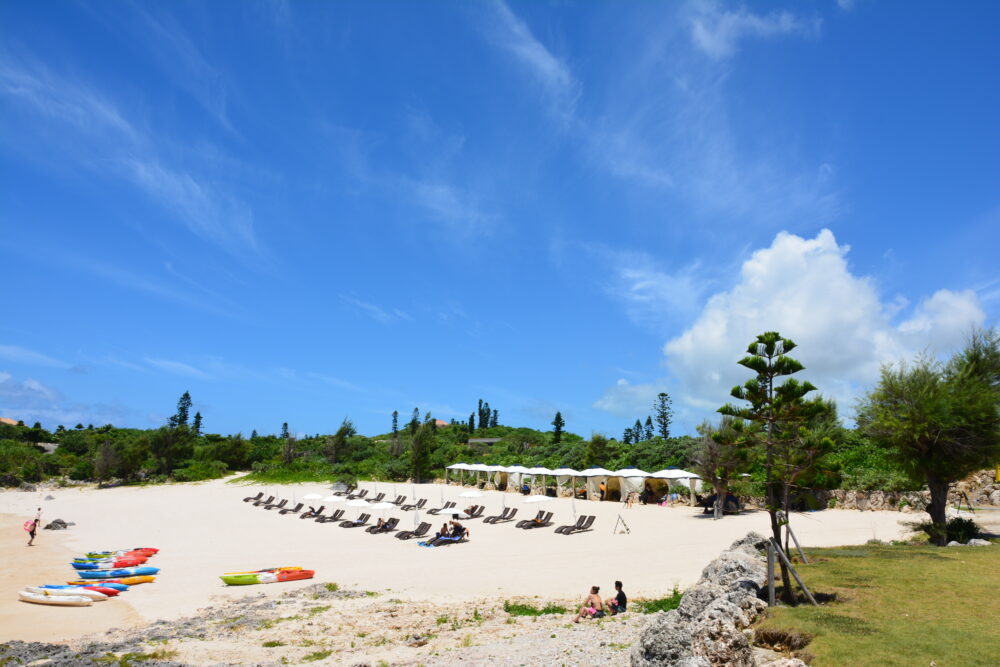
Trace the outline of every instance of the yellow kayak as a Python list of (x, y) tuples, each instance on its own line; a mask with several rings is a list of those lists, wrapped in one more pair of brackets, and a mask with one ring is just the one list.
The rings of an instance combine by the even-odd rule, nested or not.
[(156, 577), (151, 575), (138, 575), (134, 576), (129, 576), (105, 580), (82, 580), (68, 581), (67, 583), (73, 585), (100, 585), (104, 583), (117, 583), (130, 586), (145, 583), (151, 583), (155, 581)]

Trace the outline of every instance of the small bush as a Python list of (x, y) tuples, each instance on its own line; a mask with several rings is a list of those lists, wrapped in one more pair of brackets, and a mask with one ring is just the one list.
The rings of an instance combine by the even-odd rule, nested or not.
[(827, 507), (828, 509), (832, 509), (836, 507), (837, 502), (835, 498), (830, 498), (827, 503)]
[(330, 592), (336, 592), (340, 590), (339, 585), (334, 582), (330, 582), (332, 583), (327, 583), (325, 586), (326, 590)]
[(220, 461), (195, 461), (185, 468), (181, 468), (174, 471), (173, 476), (176, 481), (187, 482), (200, 481), (219, 478), (224, 476), (228, 470), (228, 466), (224, 463)]
[(675, 587), (670, 596), (658, 599), (645, 599), (633, 601), (633, 604), (640, 613), (647, 614), (655, 613), (661, 611), (668, 611), (677, 609), (681, 601), (683, 594)]
[(267, 648), (284, 646), (286, 644), (280, 641), (274, 640), (263, 642), (262, 646)]
[(565, 607), (551, 603), (542, 608), (538, 608), (530, 604), (524, 603), (513, 603), (505, 600), (503, 609), (511, 616), (538, 616), (548, 614), (564, 614), (568, 612)]
[(310, 662), (322, 660), (328, 657), (332, 654), (332, 650), (322, 650), (312, 653), (308, 654), (301, 659), (302, 662)]
[[(962, 543), (966, 543), (971, 539), (980, 538), (983, 534), (981, 528), (971, 519), (960, 517), (952, 517), (946, 523), (947, 542), (956, 541)], [(909, 524), (916, 531), (925, 533), (929, 538), (933, 539), (936, 530), (932, 522), (928, 521)]]

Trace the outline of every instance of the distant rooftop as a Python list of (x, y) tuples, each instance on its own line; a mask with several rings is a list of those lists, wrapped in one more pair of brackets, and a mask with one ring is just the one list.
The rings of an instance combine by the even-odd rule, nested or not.
[(10, 418), (0, 417), (0, 423), (12, 425), (17, 425), (19, 421), (11, 419)]

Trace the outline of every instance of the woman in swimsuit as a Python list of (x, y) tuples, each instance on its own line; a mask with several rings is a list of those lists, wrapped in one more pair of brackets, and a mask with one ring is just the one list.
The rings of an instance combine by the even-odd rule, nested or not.
[(581, 618), (592, 618), (604, 616), (604, 610), (603, 603), (599, 595), (599, 586), (592, 586), (589, 594), (585, 599), (578, 614), (573, 622), (578, 623)]

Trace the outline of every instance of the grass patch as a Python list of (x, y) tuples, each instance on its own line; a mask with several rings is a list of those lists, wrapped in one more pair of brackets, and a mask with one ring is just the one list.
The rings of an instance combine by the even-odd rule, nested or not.
[(280, 641), (274, 640), (263, 642), (262, 646), (266, 648), (285, 646), (285, 643)]
[(553, 603), (548, 603), (545, 607), (539, 608), (527, 603), (515, 603), (505, 600), (503, 608), (510, 616), (539, 616), (547, 614), (566, 614), (568, 610), (564, 607)]
[(340, 588), (338, 584), (334, 582), (330, 582), (325, 584), (326, 590), (330, 592), (336, 592), (340, 590)]
[(302, 662), (310, 662), (322, 660), (328, 657), (332, 654), (332, 650), (322, 650), (312, 653), (308, 654), (301, 659)]
[(675, 587), (670, 596), (657, 599), (636, 599), (630, 605), (642, 614), (649, 614), (677, 609), (681, 601), (683, 594)]
[(321, 613), (325, 612), (331, 609), (333, 605), (325, 605), (321, 606), (310, 607), (307, 611), (308, 616), (314, 616)]
[(774, 608), (756, 631), (758, 642), (801, 654), (806, 642), (813, 666), (844, 665), (898, 666), (936, 663), (940, 665), (986, 666), (996, 664), (996, 646), (1000, 644), (1000, 625), (992, 621), (1000, 616), (1000, 550), (999, 546), (951, 548), (907, 545), (867, 545), (860, 547), (809, 550), (816, 562), (796, 566), (811, 591), (836, 596), (836, 602), (818, 607), (807, 606)]
[(161, 649), (147, 653), (136, 653), (132, 652), (117, 656), (111, 653), (99, 658), (93, 659), (93, 662), (111, 665), (116, 665), (119, 667), (129, 667), (134, 663), (139, 663), (149, 661), (164, 661), (169, 660), (177, 655), (177, 651)]

